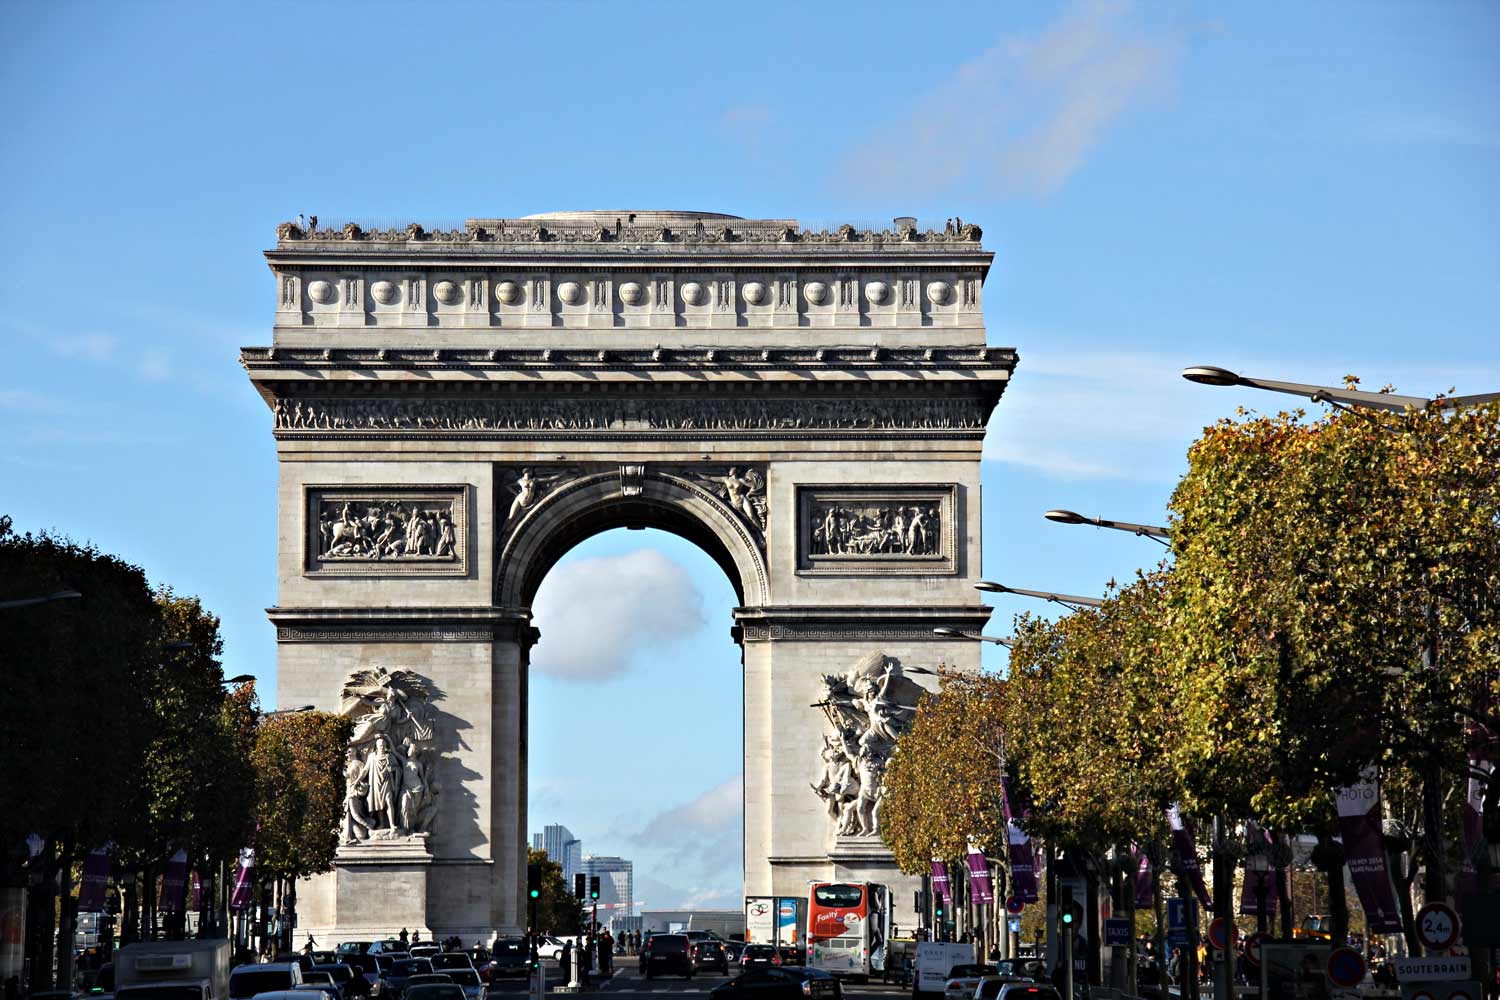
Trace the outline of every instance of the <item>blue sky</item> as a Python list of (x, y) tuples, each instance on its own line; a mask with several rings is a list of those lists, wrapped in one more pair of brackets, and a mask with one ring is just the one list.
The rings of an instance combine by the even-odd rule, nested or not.
[[(1330, 383), (1349, 372), (1414, 393), (1500, 389), (1500, 187), (1500, 8), (1488, 3), (1002, 4), (280, 4), (16, 2), (0, 7), (0, 93), (7, 133), (0, 149), (1, 218), (0, 508), (24, 528), (55, 527), (142, 564), (153, 578), (199, 596), (224, 617), (227, 671), (255, 673), (273, 691), (275, 646), (262, 609), (275, 602), (275, 465), (267, 412), (235, 363), (237, 347), (268, 342), (274, 290), (261, 257), (278, 221), (303, 214), (426, 223), (587, 207), (689, 208), (820, 223), (959, 216), (980, 223), (997, 258), (985, 294), (990, 343), (1018, 347), (1022, 364), (991, 425), (984, 471), (985, 575), (1015, 585), (1088, 593), (1158, 557), (1150, 541), (1040, 521), (1048, 506), (1155, 521), (1200, 427), (1240, 405), (1277, 409), (1283, 398), (1191, 386), (1176, 376), (1183, 364), (1211, 362), (1266, 376)], [(654, 904), (734, 901), (738, 894), (739, 656), (727, 637), (732, 591), (708, 558), (669, 536), (619, 532), (580, 545), (546, 582), (537, 610), (544, 633), (568, 634), (567, 588), (618, 578), (596, 646), (543, 640), (533, 692), (532, 824), (565, 821), (593, 851), (637, 857), (639, 896)], [(687, 722), (640, 697), (646, 684), (669, 687)], [(636, 596), (664, 586), (679, 595), (668, 615)], [(1027, 605), (1002, 598), (993, 631)], [(649, 778), (670, 760), (672, 781)]]

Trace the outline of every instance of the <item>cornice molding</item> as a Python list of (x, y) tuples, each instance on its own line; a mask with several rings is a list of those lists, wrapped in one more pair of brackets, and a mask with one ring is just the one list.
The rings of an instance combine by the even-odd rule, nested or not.
[(932, 630), (939, 627), (978, 632), (986, 624), (993, 610), (989, 605), (941, 606), (772, 606), (734, 609), (736, 641), (876, 640), (950, 642), (955, 640), (935, 635)]

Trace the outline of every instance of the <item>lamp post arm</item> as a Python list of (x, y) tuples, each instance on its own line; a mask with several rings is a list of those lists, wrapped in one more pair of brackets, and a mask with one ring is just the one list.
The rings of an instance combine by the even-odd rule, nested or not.
[(1146, 537), (1165, 542), (1170, 538), (1170, 530), (1164, 526), (1160, 526), (1113, 520), (1098, 517), (1090, 519), (1086, 519), (1086, 523), (1090, 523), (1096, 526), (1131, 532), (1139, 536)]
[(1008, 587), (1005, 592), (1026, 596), (1071, 606), (1096, 608), (1101, 607), (1103, 603), (1102, 599), (1083, 596), (1070, 595)]

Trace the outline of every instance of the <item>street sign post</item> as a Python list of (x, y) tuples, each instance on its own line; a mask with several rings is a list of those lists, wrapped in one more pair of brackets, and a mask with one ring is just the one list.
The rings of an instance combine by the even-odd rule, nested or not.
[(1460, 930), (1459, 918), (1453, 908), (1442, 902), (1431, 902), (1420, 909), (1416, 916), (1416, 925), (1417, 937), (1424, 947), (1434, 951), (1443, 951), (1452, 946), (1458, 939)]
[(1023, 913), (1025, 906), (1025, 901), (1019, 896), (1012, 895), (1008, 897), (1005, 902), (1005, 907), (1008, 913), (1012, 915), (1019, 915)]
[(1261, 960), (1261, 946), (1267, 935), (1260, 933), (1253, 933), (1244, 940), (1244, 951), (1246, 962), (1253, 966), (1259, 967)]
[(1129, 921), (1121, 918), (1109, 918), (1104, 921), (1104, 942), (1106, 946), (1129, 946), (1131, 939), (1131, 930)]

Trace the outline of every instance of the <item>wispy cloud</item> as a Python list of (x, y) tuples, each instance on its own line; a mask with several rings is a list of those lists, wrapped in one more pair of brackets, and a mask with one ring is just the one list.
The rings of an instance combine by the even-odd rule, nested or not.
[(736, 775), (687, 802), (658, 813), (630, 838), (636, 845), (664, 854), (671, 870), (683, 876), (696, 877), (700, 883), (690, 892), (701, 896), (721, 894), (742, 877), (743, 775)]
[(104, 363), (113, 360), (119, 347), (119, 339), (113, 335), (100, 333), (85, 333), (87, 334), (43, 336), (47, 346), (63, 357), (79, 359), (99, 363)]
[(543, 637), (531, 661), (534, 669), (563, 679), (581, 681), (601, 679), (623, 672), (639, 652), (668, 645), (705, 625), (702, 594), (684, 567), (654, 549), (644, 549), (622, 555), (579, 560), (562, 564), (548, 574), (532, 607)]
[(1129, 24), (1129, 5), (1115, 0), (1096, 0), (1079, 4), (1037, 36), (1002, 38), (916, 102), (907, 115), (856, 149), (844, 164), (840, 179), (863, 193), (888, 195), (893, 191), (929, 196), (961, 185), (1012, 193), (1048, 194), (1058, 189), (1082, 164), (1110, 127), (1146, 100), (1167, 92), (1174, 78), (1180, 45), (1176, 37), (1152, 35)]
[(141, 377), (151, 381), (161, 381), (170, 377), (172, 373), (171, 365), (165, 355), (158, 353), (152, 353), (143, 358), (139, 364), (137, 370)]

